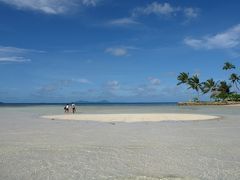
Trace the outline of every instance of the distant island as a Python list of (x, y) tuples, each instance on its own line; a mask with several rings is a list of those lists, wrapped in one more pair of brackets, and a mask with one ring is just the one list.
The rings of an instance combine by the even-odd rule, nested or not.
[[(178, 82), (177, 85), (186, 84), (187, 88), (196, 91), (197, 94), (191, 101), (187, 102), (181, 102), (177, 104), (182, 105), (223, 105), (236, 104), (240, 104), (240, 91), (239, 87), (240, 83), (240, 77), (237, 73), (238, 68), (237, 70), (236, 66), (229, 62), (225, 62), (225, 63), (222, 69), (228, 71), (232, 71), (227, 80), (220, 80), (216, 81), (212, 78), (210, 78), (203, 82), (200, 81), (199, 76), (198, 74), (194, 74), (193, 76), (189, 76), (189, 73), (183, 72), (180, 73), (177, 78)], [(210, 100), (206, 102), (200, 101), (200, 95), (204, 95), (205, 94), (209, 94)]]
[(177, 102), (148, 102), (150, 101), (143, 102), (139, 102), (131, 101), (133, 102), (116, 101), (112, 102), (107, 100), (95, 101), (86, 101), (81, 100), (73, 102), (76, 104), (168, 104), (170, 105), (177, 104)]

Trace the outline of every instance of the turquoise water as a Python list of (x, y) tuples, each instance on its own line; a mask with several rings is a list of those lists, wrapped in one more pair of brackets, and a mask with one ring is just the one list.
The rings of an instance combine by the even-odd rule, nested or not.
[[(240, 116), (240, 107), (213, 106), (178, 106), (175, 104), (129, 104), (106, 104), (102, 105), (100, 104), (96, 105), (77, 105), (76, 108), (77, 109), (76, 114), (93, 114), (104, 113), (102, 114), (109, 113), (148, 113), (180, 113), (201, 114), (205, 114), (221, 116), (225, 119), (238, 119)], [(0, 113), (6, 111), (10, 113), (12, 112), (17, 112), (21, 113), (24, 112), (32, 114), (38, 116), (46, 115), (65, 114), (63, 109), (64, 105), (33, 105), (35, 106), (29, 105), (8, 105), (6, 106), (0, 106)]]
[(85, 105), (77, 106), (77, 113), (81, 114), (88, 113), (186, 113), (207, 114), (221, 116), (220, 120), (202, 121), (178, 122), (150, 122), (128, 123), (107, 123), (80, 121), (53, 121), (41, 118), (42, 115), (63, 114), (63, 105), (19, 106), (0, 106), (0, 179), (73, 179), (134, 179), (132, 180), (160, 179), (240, 179), (240, 107), (207, 106), (185, 107), (181, 107), (174, 105), (145, 105), (120, 105), (116, 104), (114, 105)]

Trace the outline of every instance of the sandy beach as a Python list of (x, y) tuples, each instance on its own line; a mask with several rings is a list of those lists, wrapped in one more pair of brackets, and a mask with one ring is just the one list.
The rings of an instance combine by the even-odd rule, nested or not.
[[(240, 132), (239, 107), (183, 107), (164, 105), (133, 105), (97, 106), (77, 106), (78, 114), (70, 114), (64, 115), (62, 106), (49, 106), (0, 107), (0, 179), (8, 180), (19, 179), (40, 180), (51, 179), (64, 180), (68, 179), (77, 180), (81, 179), (110, 180), (166, 180), (198, 180), (227, 179), (236, 180), (240, 178)], [(54, 120), (42, 118), (44, 116), (57, 114), (61, 117), (72, 119), (74, 117), (79, 120)], [(222, 118), (219, 120), (199, 120), (200, 116), (205, 119), (216, 116)], [(186, 120), (188, 114), (189, 121), (178, 121), (177, 118)], [(119, 123), (105, 123), (101, 122), (114, 122), (119, 119)], [(194, 117), (200, 121), (193, 121)]]
[(228, 104), (230, 105), (226, 105), (224, 106), (235, 107), (240, 107), (240, 104)]
[(89, 121), (110, 122), (149, 122), (168, 121), (188, 121), (207, 120), (211, 120), (221, 118), (217, 116), (207, 115), (195, 114), (191, 114), (163, 113), (143, 113), (140, 114), (66, 114), (60, 115), (42, 116), (43, 118), (47, 118), (53, 120), (68, 120)]

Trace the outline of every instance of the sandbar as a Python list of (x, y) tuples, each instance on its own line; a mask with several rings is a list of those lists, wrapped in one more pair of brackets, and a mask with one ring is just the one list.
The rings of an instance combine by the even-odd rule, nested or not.
[(221, 118), (217, 116), (208, 115), (196, 114), (192, 114), (162, 113), (147, 113), (141, 114), (137, 113), (139, 114), (70, 114), (56, 115), (42, 116), (43, 118), (47, 118), (53, 120), (70, 120), (89, 121), (110, 122), (149, 122), (168, 121), (186, 121), (207, 120), (211, 120)]
[(233, 107), (240, 107), (240, 104), (229, 104), (227, 105), (224, 106)]

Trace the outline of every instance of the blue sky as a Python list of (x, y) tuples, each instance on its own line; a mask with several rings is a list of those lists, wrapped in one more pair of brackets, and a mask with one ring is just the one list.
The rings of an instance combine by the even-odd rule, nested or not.
[(0, 77), (1, 81), (0, 92), (0, 101), (7, 102), (67, 102), (79, 100), (95, 101), (104, 100), (121, 102), (180, 101), (190, 99), (195, 95), (184, 87), (176, 87), (178, 73), (184, 71), (199, 75), (202, 81), (212, 77), (218, 80), (226, 79), (227, 73), (221, 70), (223, 63), (228, 60), (240, 67), (240, 2), (236, 0), (225, 1), (221, 0), (200, 0), (190, 1), (184, 0), (180, 1), (174, 0), (167, 1), (155, 0), (125, 0), (121, 1), (111, 0), (0, 0)]

